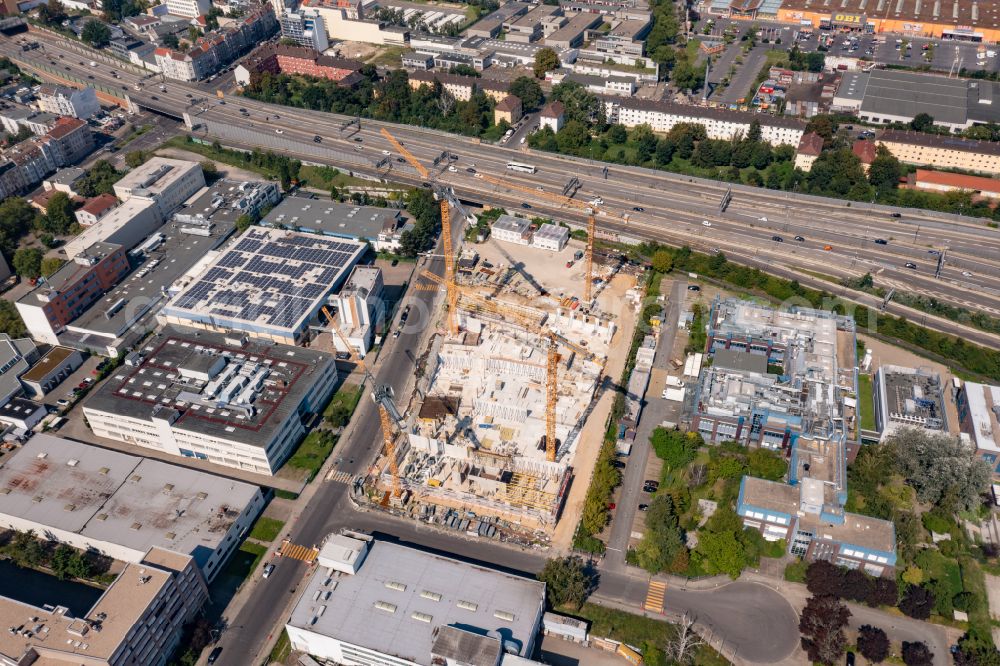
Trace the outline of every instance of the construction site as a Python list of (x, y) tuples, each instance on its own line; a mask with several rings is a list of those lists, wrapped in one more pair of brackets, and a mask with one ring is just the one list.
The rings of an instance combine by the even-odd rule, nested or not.
[[(638, 305), (637, 275), (623, 273), (620, 258), (596, 254), (591, 241), (560, 242), (540, 248), (502, 247), (497, 239), (461, 250), (453, 244), (452, 220), (469, 220), (471, 216), (446, 188), (434, 188), (441, 204), (445, 276), (422, 272), (415, 287), (440, 290), (444, 298), (426, 347), (418, 354), (414, 393), (398, 397), (385, 387), (373, 386), (372, 397), (379, 405), (385, 447), (365, 479), (355, 479), (352, 496), (359, 503), (476, 536), (543, 545), (551, 542), (570, 492), (584, 494), (605, 427), (613, 391), (604, 391), (621, 371)], [(395, 146), (419, 171), (423, 168), (402, 146)], [(580, 516), (567, 514), (564, 522), (575, 525)]]

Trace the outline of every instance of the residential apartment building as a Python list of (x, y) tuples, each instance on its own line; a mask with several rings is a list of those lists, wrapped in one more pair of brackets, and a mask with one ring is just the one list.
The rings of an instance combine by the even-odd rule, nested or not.
[(322, 55), (311, 48), (267, 43), (252, 53), (235, 69), (235, 81), (241, 85), (248, 85), (262, 73), (304, 75), (336, 81), (346, 86), (352, 85), (360, 79), (358, 72), (364, 64), (359, 61)]
[(58, 118), (55, 114), (37, 111), (18, 106), (0, 110), (0, 121), (5, 131), (11, 134), (17, 134), (23, 126), (30, 130), (35, 136), (45, 134), (53, 127)]
[(905, 163), (940, 169), (956, 169), (987, 174), (1000, 175), (1000, 142), (980, 141), (905, 131), (885, 130), (878, 133), (877, 143), (885, 146), (898, 159)]
[(292, 347), (254, 339), (237, 334), (177, 329), (167, 326), (142, 350), (144, 355), (126, 362), (88, 398), (82, 407), (90, 427), (97, 436), (267, 475), (274, 474), (305, 434), (306, 417), (324, 408), (337, 383), (337, 372), (332, 355), (300, 347)]
[(114, 184), (114, 193), (123, 203), (134, 197), (153, 200), (159, 221), (167, 219), (172, 212), (205, 186), (204, 174), (199, 163), (154, 156), (142, 165), (131, 171)]
[(605, 101), (608, 119), (630, 128), (647, 123), (655, 132), (668, 132), (676, 125), (682, 123), (700, 124), (705, 127), (708, 138), (730, 140), (738, 133), (746, 135), (753, 120), (759, 121), (763, 140), (773, 145), (787, 144), (798, 147), (804, 132), (805, 122), (797, 119), (785, 118), (720, 109), (683, 105), (668, 102), (631, 98), (617, 98), (607, 97)]
[(812, 166), (823, 150), (824, 142), (823, 138), (814, 132), (810, 132), (803, 135), (797, 147), (794, 163), (794, 167), (803, 171), (807, 172), (811, 171)]
[(78, 223), (83, 226), (91, 226), (98, 223), (102, 219), (111, 211), (118, 206), (118, 200), (114, 195), (108, 194), (102, 194), (91, 199), (80, 208), (76, 210), (74, 214)]
[(48, 143), (51, 148), (56, 168), (77, 163), (84, 159), (93, 151), (95, 144), (92, 132), (86, 122), (77, 118), (61, 117), (47, 133), (38, 140)]
[(39, 110), (62, 116), (69, 116), (77, 119), (86, 120), (100, 111), (100, 104), (96, 97), (96, 91), (90, 87), (79, 89), (53, 84), (43, 84), (39, 89), (37, 102)]
[(558, 101), (554, 101), (547, 104), (542, 110), (539, 115), (539, 129), (549, 128), (554, 132), (558, 132), (564, 124), (564, 116), (565, 108), (562, 102)]
[(123, 278), (129, 271), (128, 259), (123, 246), (106, 243), (96, 243), (64, 265), (55, 273), (42, 281), (31, 291), (20, 298), (15, 304), (29, 332), (34, 339), (54, 345), (59, 344), (57, 336), (64, 328)]
[(498, 124), (502, 121), (512, 125), (516, 124), (522, 118), (522, 107), (521, 100), (517, 97), (512, 95), (508, 95), (498, 102), (497, 102), (494, 108), (494, 123)]
[(246, 14), (238, 21), (211, 32), (198, 39), (194, 46), (186, 52), (182, 52), (165, 48), (155, 49), (154, 56), (156, 64), (165, 77), (186, 81), (193, 81), (202, 79), (238, 58), (279, 31), (279, 25), (270, 4), (264, 4)]
[(975, 454), (987, 462), (993, 472), (994, 479), (1000, 478), (1000, 386), (986, 385), (973, 382), (963, 382), (956, 394), (956, 406), (958, 411), (959, 429), (975, 449)]
[(314, 10), (307, 8), (303, 8), (295, 11), (286, 9), (278, 17), (283, 38), (291, 39), (300, 46), (313, 49), (321, 52), (326, 50), (330, 45), (326, 35), (325, 25), (321, 16)]
[(972, 193), (976, 197), (992, 199), (1000, 199), (1000, 181), (994, 178), (922, 169), (918, 169), (910, 175), (906, 187), (940, 193), (959, 191)]
[(432, 87), (438, 82), (454, 99), (461, 101), (468, 101), (476, 90), (478, 79), (475, 77), (431, 71), (429, 72), (419, 71), (409, 73), (409, 84), (412, 89), (419, 89), (423, 84)]
[(64, 117), (58, 118), (48, 126), (45, 135), (24, 141), (6, 150), (4, 154), (6, 161), (0, 165), (0, 196), (7, 197), (18, 193), (41, 182), (51, 173), (61, 167), (78, 161), (91, 152), (93, 147), (93, 137), (87, 124), (77, 119)]

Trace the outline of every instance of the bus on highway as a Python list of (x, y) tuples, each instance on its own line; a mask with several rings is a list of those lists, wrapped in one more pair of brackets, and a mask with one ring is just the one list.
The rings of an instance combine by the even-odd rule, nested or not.
[(534, 174), (536, 171), (536, 167), (529, 165), (521, 163), (513, 162), (507, 162), (506, 169), (514, 171)]

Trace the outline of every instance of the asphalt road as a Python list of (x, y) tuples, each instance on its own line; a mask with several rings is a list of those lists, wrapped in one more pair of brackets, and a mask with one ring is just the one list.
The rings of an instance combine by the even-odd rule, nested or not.
[[(877, 285), (923, 295), (996, 315), (1000, 313), (1000, 232), (974, 220), (925, 211), (903, 210), (899, 219), (889, 217), (890, 208), (735, 186), (733, 202), (724, 214), (718, 212), (718, 200), (729, 185), (633, 167), (610, 166), (606, 180), (601, 174), (601, 164), (553, 154), (529, 153), (413, 127), (388, 125), (417, 157), (428, 162), (446, 145), (460, 156), (458, 173), (442, 173), (438, 180), (453, 186), (461, 196), (477, 201), (528, 203), (533, 210), (571, 218), (575, 215), (545, 197), (547, 192), (558, 192), (571, 173), (585, 182), (577, 198), (585, 201), (600, 193), (607, 209), (630, 215), (626, 224), (604, 217), (597, 218), (601, 228), (707, 251), (719, 249), (738, 262), (801, 275), (803, 270), (839, 278), (873, 273)], [(0, 40), (0, 48), (19, 58), (50, 58), (79, 75), (95, 76), (112, 85), (126, 84), (130, 97), (154, 110), (174, 114), (181, 108), (197, 117), (277, 133), (305, 149), (315, 135), (322, 135), (324, 147), (341, 146), (346, 151), (360, 145), (339, 137), (344, 117), (259, 103), (242, 97), (224, 104), (201, 87), (170, 81), (161, 92), (156, 81), (149, 81), (142, 92), (135, 92), (128, 83), (136, 76), (119, 67), (119, 80), (102, 67), (79, 66), (76, 51), (45, 35), (46, 51), (15, 52), (8, 40)], [(371, 173), (382, 151), (392, 148), (377, 132), (385, 123), (364, 121), (358, 135), (363, 141), (361, 163), (339, 165)], [(961, 335), (969, 341), (987, 345), (1000, 344), (999, 337), (928, 316), (925, 325)], [(506, 176), (507, 187), (492, 186), (465, 171), (474, 163), (476, 169)], [(528, 161), (539, 168), (535, 175), (507, 173), (507, 160)], [(388, 178), (414, 183), (413, 170), (394, 164)], [(936, 259), (927, 250), (945, 251), (948, 258), (939, 280), (932, 275)], [(914, 319), (922, 315), (892, 303), (887, 311)], [(876, 237), (888, 240), (887, 246), (874, 244)], [(805, 237), (804, 243), (791, 243), (795, 235)], [(238, 107), (249, 110), (246, 119), (238, 114)], [(785, 244), (772, 241), (774, 235), (782, 235)], [(917, 269), (903, 267), (910, 261)], [(713, 227), (701, 226), (706, 219)], [(854, 298), (868, 303), (863, 295)]]

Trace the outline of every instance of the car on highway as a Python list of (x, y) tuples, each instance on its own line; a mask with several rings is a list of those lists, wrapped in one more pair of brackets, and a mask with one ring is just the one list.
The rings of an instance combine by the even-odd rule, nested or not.
[(281, 135), (279, 134), (283, 134), (283, 129), (279, 128), (277, 128), (276, 130), (275, 128), (275, 133)]
[(973, 273), (972, 273), (968, 271), (963, 271), (962, 274), (962, 276), (967, 277), (973, 277)]
[(150, 98), (154, 101), (159, 101), (159, 98), (156, 96), (154, 95)]
[(526, 209), (531, 209), (532, 207), (532, 206), (526, 203), (522, 203), (521, 206), (521, 208)]
[(784, 239), (780, 236), (775, 235), (771, 237), (771, 240), (779, 243), (784, 242)]
[(928, 249), (928, 254), (936, 256), (938, 256), (942, 253), (940, 251), (933, 249), (929, 250)]
[(590, 205), (594, 206), (598, 206), (604, 204), (604, 200), (600, 197), (596, 197), (590, 201), (589, 202)]
[(390, 151), (386, 150), (382, 150), (382, 155), (387, 156), (391, 155)]
[(275, 565), (273, 563), (269, 563), (264, 566), (262, 574), (262, 578), (267, 579), (275, 569)]
[(878, 238), (874, 240), (875, 245), (876, 244), (883, 245), (887, 245), (888, 241), (884, 239), (880, 238)]
[(313, 142), (316, 143), (321, 143), (323, 138), (317, 135), (313, 137)]
[(361, 137), (356, 137), (352, 140), (357, 143), (361, 143), (363, 140), (363, 138)]
[(707, 220), (703, 220), (702, 223), (703, 226), (707, 227), (711, 227), (712, 225), (712, 223), (711, 222)]
[(644, 208), (639, 206), (635, 206), (634, 208), (633, 206), (633, 211), (638, 212), (644, 212), (645, 209)]
[(213, 649), (209, 656), (207, 660), (207, 664), (214, 664), (218, 659), (223, 649), (221, 646), (217, 646), (217, 647)]
[(96, 78), (92, 75), (88, 75), (87, 78), (92, 80)]
[(459, 170), (453, 165), (449, 165), (448, 170), (450, 172), (456, 172)]
[(832, 249), (833, 249), (831, 245), (825, 245), (823, 249), (825, 250), (823, 251), (832, 251)]
[(768, 222), (768, 218), (765, 216), (763, 216), (759, 218), (760, 223), (761, 222), (766, 223)]
[(896, 218), (900, 218), (902, 217), (901, 213), (895, 212), (894, 212), (890, 214), (891, 217)]
[(804, 236), (798, 235), (794, 237), (794, 240), (800, 242), (804, 242), (805, 240)]
[(399, 163), (404, 163), (406, 162), (405, 158), (401, 157), (397, 157), (396, 160)]
[(465, 170), (468, 173), (473, 174), (477, 173), (475, 169), (471, 167), (467, 167)]
[[(185, 97), (186, 96), (187, 98), (191, 98), (194, 96), (190, 93), (186, 93)], [(242, 108), (241, 111), (244, 111)]]
[(915, 263), (911, 262), (905, 262), (905, 267), (912, 270), (916, 270), (917, 269), (917, 265)]

